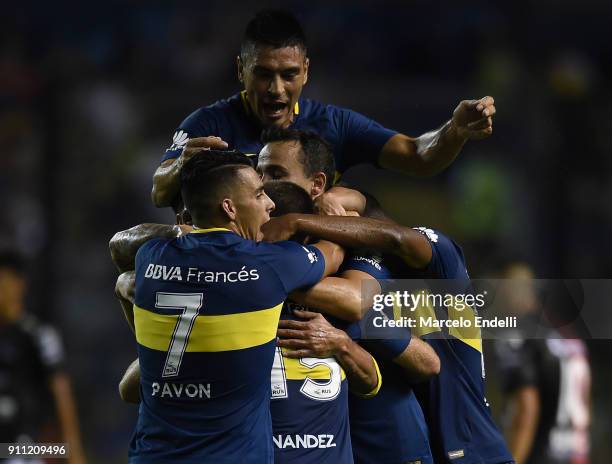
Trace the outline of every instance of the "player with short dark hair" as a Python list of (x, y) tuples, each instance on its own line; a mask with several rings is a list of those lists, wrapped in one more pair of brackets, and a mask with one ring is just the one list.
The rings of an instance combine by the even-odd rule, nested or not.
[[(362, 342), (368, 351), (375, 353), (378, 363), (388, 376), (383, 375), (383, 384), (377, 395), (371, 399), (356, 400), (354, 395), (349, 395), (351, 407), (351, 432), (353, 452), (356, 462), (394, 462), (420, 461), (424, 464), (432, 463), (425, 420), (412, 389), (412, 382), (426, 379), (440, 371), (439, 359), (431, 348), (426, 343), (400, 330), (394, 332), (395, 339)], [(292, 294), (293, 299), (337, 318), (352, 321), (360, 319), (363, 311), (369, 309), (368, 298), (362, 295), (362, 281), (367, 280), (376, 285), (375, 279), (387, 279), (392, 275), (376, 253), (359, 250), (352, 253), (344, 262), (339, 275), (327, 278), (306, 291)], [(279, 136), (265, 145), (260, 154), (257, 169), (265, 180), (276, 179), (288, 179), (308, 190), (315, 199), (325, 192), (327, 174), (320, 171), (309, 173), (303, 163), (303, 150), (298, 136), (294, 135), (290, 137)], [(311, 330), (307, 322), (282, 320), (279, 324), (279, 336), (292, 335), (292, 340), (279, 340), (280, 346), (295, 347), (311, 350), (309, 338), (299, 339), (296, 329)], [(346, 195), (345, 209), (362, 211), (366, 207), (364, 195), (351, 190), (351, 195)], [(341, 326), (337, 320), (336, 325), (343, 327), (355, 338), (361, 338), (358, 324)], [(322, 159), (332, 160), (331, 150), (321, 150)], [(356, 417), (367, 418), (362, 422), (356, 421)], [(330, 164), (324, 161), (319, 166)]]
[(275, 202), (274, 216), (281, 216), (293, 212), (300, 211), (306, 214), (312, 214), (314, 211), (313, 201), (307, 192), (301, 187), (294, 183), (286, 181), (269, 181), (264, 184), (264, 189), (268, 195)]
[[(54, 327), (40, 322), (36, 317), (26, 312), (26, 299), (27, 285), (25, 260), (19, 253), (8, 249), (1, 249), (0, 257), (0, 442), (5, 443), (40, 441), (44, 438), (44, 428), (48, 426), (47, 419), (55, 413), (61, 432), (58, 438), (68, 443), (70, 450), (70, 463), (81, 464), (86, 462), (80, 439), (79, 424), (70, 379), (65, 367), (64, 352), (60, 335)], [(48, 408), (52, 404), (56, 410)], [(9, 459), (9, 463), (18, 461)]]
[(287, 11), (277, 10), (262, 10), (248, 23), (242, 40), (240, 54), (241, 59), (244, 63), (255, 54), (258, 46), (269, 46), (274, 48), (297, 47), (306, 55), (307, 49), (306, 38), (301, 26), (294, 16)]
[(263, 183), (244, 155), (237, 153), (226, 156), (213, 152), (211, 157), (196, 157), (189, 161), (183, 174), (182, 193), (193, 219), (193, 232), (174, 239), (157, 238), (145, 242), (136, 253), (134, 321), (141, 375), (140, 390), (142, 399), (136, 430), (130, 443), (130, 463), (169, 462), (233, 463), (238, 462), (273, 463), (273, 447), (269, 409), (270, 375), (276, 344), (276, 329), (282, 305), (288, 293), (297, 288), (312, 285), (337, 268), (344, 254), (334, 244), (321, 242), (311, 246), (303, 246), (293, 242), (265, 243), (257, 242), (261, 235), (260, 226), (267, 221), (274, 206), (263, 190)]
[[(317, 173), (322, 172), (326, 175), (326, 182), (324, 186), (324, 191), (332, 187), (336, 170), (335, 162), (333, 156), (333, 149), (332, 145), (319, 135), (313, 132), (294, 129), (281, 129), (273, 127), (263, 132), (261, 140), (264, 144), (260, 157), (266, 155), (271, 146), (276, 146), (276, 143), (289, 142), (283, 145), (286, 152), (293, 146), (299, 156), (297, 160), (306, 177), (314, 177)], [(286, 180), (286, 176), (290, 173), (281, 170), (270, 177), (274, 180)]]
[[(485, 395), (482, 346), (479, 328), (471, 331), (467, 335), (437, 328), (423, 330), (419, 333), (435, 350), (440, 359), (441, 367), (439, 375), (431, 377), (427, 382), (416, 387), (427, 422), (432, 453), (436, 463), (475, 462), (486, 464), (498, 464), (514, 462), (501, 434), (493, 421)], [(449, 279), (470, 284), (462, 251), (453, 241), (438, 231), (423, 227), (415, 229), (396, 224), (379, 212), (380, 219), (303, 215), (292, 214), (275, 219), (266, 225), (266, 236), (277, 239), (297, 233), (323, 238), (339, 243), (348, 248), (371, 247), (392, 256), (383, 260), (396, 278), (411, 279)], [(363, 443), (360, 451), (364, 457), (363, 462), (385, 462), (380, 457), (390, 450), (391, 435), (377, 437), (371, 430), (380, 430), (383, 422), (372, 422), (372, 414), (377, 412), (376, 401), (381, 399), (380, 393), (372, 402), (361, 405), (358, 410), (366, 414), (350, 415), (354, 446)], [(386, 379), (391, 377), (381, 362), (382, 374)], [(389, 415), (393, 416), (393, 409), (389, 409)]]
[[(322, 345), (322, 349), (314, 353), (303, 353), (297, 356), (293, 350), (277, 348), (271, 376), (272, 391), (271, 410), (275, 448), (275, 463), (301, 464), (314, 463), (353, 464), (353, 458), (349, 428), (348, 391), (361, 397), (370, 398), (376, 395), (381, 387), (382, 380), (375, 359), (349, 337), (350, 328), (344, 322), (332, 317), (325, 318), (316, 310), (293, 302), (290, 295), (281, 312), (281, 321), (306, 321), (308, 332), (299, 332), (305, 341), (310, 335), (315, 343)], [(313, 209), (313, 201), (299, 185), (283, 181), (272, 181), (264, 184), (266, 191), (274, 201), (282, 204), (282, 209), (273, 211), (272, 216), (294, 212), (305, 212)], [(293, 240), (302, 243), (303, 237), (295, 236)], [(362, 271), (371, 273), (377, 271), (372, 267)]]
[(384, 168), (420, 176), (428, 176), (441, 171), (453, 161), (467, 140), (477, 140), (492, 134), (492, 118), (496, 111), (492, 97), (461, 101), (449, 120), (439, 128), (414, 138), (386, 128), (365, 116), (351, 110), (302, 98), (301, 92), (309, 77), (309, 62), (304, 34), (297, 20), (289, 13), (276, 10), (268, 10), (259, 13), (249, 22), (237, 62), (238, 79), (244, 86), (243, 92), (194, 111), (178, 126), (172, 141), (153, 177), (152, 201), (158, 207), (180, 204), (180, 172), (185, 161), (194, 156), (202, 156), (201, 148), (224, 149), (237, 149), (257, 156), (263, 145), (260, 139), (261, 130), (268, 127), (291, 128), (316, 132), (332, 144), (337, 169), (341, 172), (358, 163), (370, 163)]
[[(352, 455), (348, 421), (347, 392), (349, 388), (357, 394), (375, 395), (381, 382), (376, 363), (370, 355), (349, 338), (344, 331), (335, 328), (318, 314), (297, 310), (299, 307), (287, 300), (283, 306), (281, 318), (307, 317), (316, 334), (325, 334), (326, 355), (311, 359), (304, 357), (294, 360), (277, 349), (271, 373), (272, 387), (272, 403), (271, 407), (275, 449), (275, 463), (319, 462), (352, 463)], [(265, 183), (266, 193), (287, 212), (303, 212), (312, 211), (312, 201), (306, 192), (295, 184), (277, 181)], [(122, 400), (135, 403), (140, 402), (139, 386), (140, 368), (137, 360), (130, 365), (122, 379), (119, 390)], [(130, 273), (124, 273), (118, 284), (119, 296), (127, 301), (133, 300), (130, 289), (131, 282)]]
[(496, 357), (494, 367), (499, 377), (505, 401), (506, 436), (510, 448), (519, 464), (568, 464), (589, 462), (590, 456), (591, 394), (591, 372), (587, 347), (584, 341), (578, 338), (573, 338), (571, 333), (560, 333), (552, 327), (545, 327), (540, 321), (553, 321), (558, 308), (553, 303), (547, 312), (544, 302), (555, 301), (548, 294), (546, 298), (539, 297), (534, 273), (528, 263), (517, 261), (505, 263), (500, 275), (504, 280), (497, 290), (497, 300), (505, 313), (515, 315), (519, 318), (518, 327), (539, 326), (538, 337), (529, 338), (524, 330), (515, 329), (503, 339), (495, 340), (494, 346)]

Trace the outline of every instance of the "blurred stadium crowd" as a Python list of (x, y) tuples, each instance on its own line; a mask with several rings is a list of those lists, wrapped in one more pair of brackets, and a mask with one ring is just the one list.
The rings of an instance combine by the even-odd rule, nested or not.
[[(607, 113), (612, 101), (612, 41), (608, 38), (612, 4), (604, 1), (478, 2), (468, 6), (448, 2), (364, 2), (338, 3), (293, 1), (283, 3), (300, 17), (309, 40), (310, 79), (303, 96), (358, 110), (392, 128), (414, 136), (449, 118), (448, 110), (462, 98), (493, 94), (498, 110), (493, 138), (467, 146), (452, 167), (436, 178), (414, 181), (367, 167), (355, 167), (344, 178), (376, 195), (401, 224), (433, 226), (451, 234), (463, 247), (474, 278), (490, 275), (504, 256), (520, 257), (531, 263), (539, 277), (605, 278), (612, 272), (612, 157), (612, 119)], [(116, 392), (117, 380), (134, 355), (134, 342), (113, 295), (115, 272), (108, 255), (107, 241), (114, 232), (142, 222), (167, 222), (173, 220), (170, 210), (155, 210), (149, 198), (152, 175), (179, 122), (188, 112), (239, 90), (234, 66), (244, 24), (262, 2), (201, 2), (142, 6), (136, 2), (89, 2), (84, 5), (24, 1), (10, 7), (0, 18), (0, 193), (5, 202), (0, 222), (0, 244), (16, 248), (30, 258), (30, 310), (61, 329), (80, 412), (83, 440), (91, 462), (122, 462), (137, 410), (121, 403)], [(612, 451), (602, 435), (612, 426), (611, 403), (606, 387), (612, 380), (605, 370), (607, 341), (590, 341), (594, 385), (593, 463), (604, 462)]]

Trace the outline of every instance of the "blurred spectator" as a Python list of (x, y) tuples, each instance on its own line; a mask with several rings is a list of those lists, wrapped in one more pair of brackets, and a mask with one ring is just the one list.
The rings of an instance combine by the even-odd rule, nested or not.
[[(509, 339), (495, 341), (495, 353), (498, 358), (497, 363), (501, 375), (500, 382), (507, 398), (507, 417), (506, 438), (517, 464), (585, 464), (589, 462), (590, 393), (591, 381), (590, 369), (585, 343), (578, 339), (565, 339), (552, 329), (536, 339), (527, 338), (525, 333), (518, 332)], [(542, 305), (538, 298), (533, 273), (528, 264), (514, 263), (505, 268), (501, 276), (506, 279), (498, 296), (511, 313), (519, 318), (518, 327), (529, 320), (542, 322)]]
[[(24, 312), (27, 287), (23, 260), (17, 253), (0, 250), (0, 442), (8, 443), (17, 442), (47, 442), (60, 441), (68, 443), (71, 464), (80, 464), (85, 462), (84, 456), (80, 441), (79, 427), (69, 377), (63, 369), (64, 356), (59, 335), (52, 327), (40, 323), (31, 315)], [(49, 397), (54, 401), (62, 434), (47, 431), (47, 408)]]

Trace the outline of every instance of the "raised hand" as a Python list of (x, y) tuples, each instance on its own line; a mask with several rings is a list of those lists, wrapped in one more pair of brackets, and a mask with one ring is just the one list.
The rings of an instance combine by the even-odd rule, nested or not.
[(213, 136), (206, 137), (198, 137), (189, 139), (186, 145), (183, 149), (181, 156), (186, 161), (195, 155), (211, 149), (224, 150), (228, 148), (228, 144), (219, 137)]
[(496, 112), (493, 97), (487, 96), (477, 100), (465, 100), (461, 101), (453, 113), (451, 123), (458, 136), (465, 139), (478, 140), (485, 138), (491, 135), (493, 131), (492, 119)]

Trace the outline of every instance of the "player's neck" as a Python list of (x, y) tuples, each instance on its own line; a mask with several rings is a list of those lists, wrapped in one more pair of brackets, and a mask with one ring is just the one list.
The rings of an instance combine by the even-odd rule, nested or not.
[(225, 229), (235, 233), (240, 236), (247, 239), (254, 239), (249, 237), (248, 231), (244, 230), (236, 223), (232, 221), (227, 222), (221, 221), (210, 221), (203, 223), (193, 224), (194, 230), (195, 232), (204, 230), (219, 229)]

